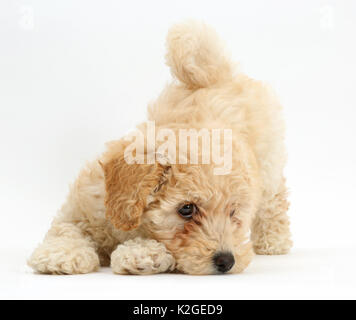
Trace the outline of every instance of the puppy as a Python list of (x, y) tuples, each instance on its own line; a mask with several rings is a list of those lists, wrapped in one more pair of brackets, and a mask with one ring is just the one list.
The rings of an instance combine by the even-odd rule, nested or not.
[[(173, 27), (168, 33), (166, 61), (175, 79), (149, 107), (149, 122), (139, 125), (134, 135), (143, 137), (131, 154), (133, 143), (128, 137), (109, 143), (106, 152), (83, 169), (71, 189), (67, 199), (54, 220), (43, 242), (33, 253), (28, 263), (36, 272), (54, 274), (76, 274), (93, 272), (101, 266), (111, 265), (113, 272), (120, 274), (150, 274), (174, 271), (193, 274), (237, 273), (243, 271), (249, 264), (254, 254), (286, 254), (292, 246), (287, 215), (288, 204), (283, 170), (286, 160), (284, 141), (284, 125), (281, 114), (281, 107), (272, 91), (264, 84), (235, 71), (215, 32), (205, 25), (194, 22), (188, 22)], [(231, 157), (230, 162), (217, 173), (217, 166), (206, 157), (204, 161), (191, 161), (193, 156), (200, 159), (204, 156), (203, 142), (199, 141), (198, 148), (188, 147), (187, 152), (180, 153), (178, 141), (171, 140), (168, 148), (152, 146), (152, 142), (164, 141), (163, 137), (181, 137), (180, 130), (187, 132), (192, 129), (202, 132), (220, 132), (230, 133), (230, 139), (223, 142), (215, 137), (209, 146), (210, 158), (225, 150)], [(155, 132), (161, 132), (160, 137), (148, 133), (148, 127), (153, 120)]]

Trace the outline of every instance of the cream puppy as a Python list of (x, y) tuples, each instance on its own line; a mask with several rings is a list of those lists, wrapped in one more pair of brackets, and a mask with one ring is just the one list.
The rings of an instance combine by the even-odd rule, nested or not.
[[(151, 155), (160, 154), (155, 147), (152, 151), (146, 144), (143, 148), (144, 163), (128, 163), (127, 158), (127, 149), (132, 142), (125, 138), (109, 143), (105, 153), (84, 168), (71, 188), (67, 199), (60, 210), (45, 238), (27, 262), (36, 272), (58, 274), (73, 274), (93, 272), (101, 266), (111, 265), (113, 272), (121, 274), (149, 274), (167, 272), (175, 270), (190, 274), (236, 273), (243, 271), (250, 262), (254, 254), (286, 254), (292, 245), (287, 214), (288, 204), (283, 170), (286, 160), (284, 141), (284, 124), (281, 114), (282, 109), (275, 96), (269, 87), (236, 71), (214, 31), (203, 24), (189, 22), (174, 26), (168, 33), (166, 61), (175, 79), (149, 107), (148, 121), (154, 121), (156, 130), (170, 130), (178, 136), (181, 129), (230, 130), (231, 162), (226, 173), (215, 174), (216, 165), (212, 163), (191, 163), (191, 154), (186, 155), (187, 164), (171, 159), (172, 152), (162, 156), (167, 161), (147, 161)], [(147, 140), (147, 122), (137, 127)], [(199, 158), (204, 151), (201, 147), (198, 151)]]

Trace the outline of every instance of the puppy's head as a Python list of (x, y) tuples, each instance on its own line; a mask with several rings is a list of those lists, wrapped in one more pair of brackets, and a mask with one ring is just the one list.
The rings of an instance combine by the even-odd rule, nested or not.
[[(127, 231), (139, 228), (147, 236), (163, 243), (176, 259), (176, 266), (179, 271), (190, 274), (238, 273), (242, 271), (249, 263), (253, 255), (252, 247), (249, 241), (249, 233), (250, 221), (257, 202), (257, 192), (255, 175), (251, 163), (243, 159), (248, 153), (243, 153), (240, 160), (235, 164), (233, 172), (229, 175), (219, 176), (214, 175), (212, 165), (191, 165), (169, 164), (163, 165), (157, 162), (153, 164), (128, 164), (125, 160), (122, 148), (119, 147), (107, 157), (103, 164), (105, 175), (107, 216), (116, 228)], [(250, 163), (247, 167), (243, 163)]]

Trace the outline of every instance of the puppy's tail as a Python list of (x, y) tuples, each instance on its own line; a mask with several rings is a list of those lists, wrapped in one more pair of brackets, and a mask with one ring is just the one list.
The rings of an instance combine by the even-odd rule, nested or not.
[(226, 81), (232, 78), (233, 71), (233, 67), (224, 51), (224, 48), (215, 31), (204, 24), (192, 21), (176, 25), (171, 28), (167, 37), (167, 46), (166, 63), (171, 69), (172, 75), (191, 88), (202, 88)]

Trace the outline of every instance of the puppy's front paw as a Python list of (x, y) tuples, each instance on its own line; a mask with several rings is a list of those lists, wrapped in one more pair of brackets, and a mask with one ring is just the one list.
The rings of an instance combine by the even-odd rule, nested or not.
[(86, 241), (79, 239), (72, 239), (54, 238), (52, 239), (46, 239), (33, 253), (28, 261), (28, 265), (38, 272), (48, 274), (82, 274), (91, 272), (97, 270), (99, 266), (99, 258), (93, 247), (87, 246)]
[(153, 274), (171, 271), (175, 268), (175, 261), (172, 255), (167, 250), (165, 246), (161, 243), (151, 239), (150, 240), (146, 239), (137, 238), (132, 240), (129, 240), (118, 246), (111, 256), (111, 266), (114, 273), (121, 274)]

